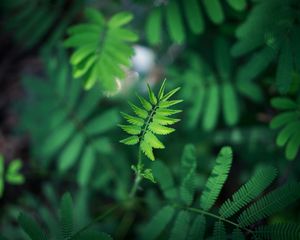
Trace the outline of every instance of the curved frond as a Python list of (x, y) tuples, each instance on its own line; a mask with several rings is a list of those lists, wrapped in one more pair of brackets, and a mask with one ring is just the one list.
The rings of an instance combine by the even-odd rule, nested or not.
[(149, 101), (139, 95), (138, 97), (143, 108), (141, 108), (131, 103), (129, 103), (134, 113), (137, 117), (122, 113), (123, 117), (132, 125), (119, 125), (124, 131), (133, 136), (132, 137), (121, 140), (121, 142), (128, 145), (132, 145), (139, 144), (142, 151), (151, 161), (155, 160), (153, 149), (161, 149), (165, 147), (163, 143), (159, 139), (156, 135), (166, 135), (172, 133), (176, 129), (165, 126), (166, 125), (172, 125), (179, 121), (179, 119), (168, 117), (181, 111), (168, 108), (183, 101), (181, 100), (168, 100), (181, 88), (177, 88), (165, 94), (164, 92), (165, 88), (165, 80), (161, 86), (158, 95), (156, 96), (148, 84), (148, 91)]

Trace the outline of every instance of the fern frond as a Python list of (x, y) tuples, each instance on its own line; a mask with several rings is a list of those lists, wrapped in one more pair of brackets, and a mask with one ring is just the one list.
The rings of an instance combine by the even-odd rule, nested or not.
[(288, 183), (278, 188), (264, 196), (259, 200), (243, 211), (238, 218), (238, 222), (242, 227), (248, 226), (254, 223), (279, 211), (293, 202), (300, 198), (300, 183)]
[(106, 90), (113, 91), (117, 89), (117, 84), (116, 79), (123, 79), (126, 75), (123, 67), (127, 67), (131, 64), (130, 59), (133, 54), (133, 49), (128, 43), (136, 42), (138, 38), (136, 34), (131, 31), (124, 28), (124, 25), (130, 22), (133, 18), (132, 14), (124, 12), (119, 13), (113, 16), (107, 22), (104, 18), (97, 10), (90, 8), (85, 10), (85, 14), (87, 21), (86, 25), (77, 25), (69, 29), (69, 38), (65, 42), (65, 47), (75, 48), (75, 50), (71, 57), (71, 63), (73, 66), (73, 77), (78, 78), (83, 77), (85, 81), (84, 85), (86, 89), (92, 88), (96, 83), (100, 83), (103, 89)]
[(213, 235), (212, 239), (215, 240), (222, 240), (226, 239), (226, 232), (224, 224), (222, 221), (216, 221), (214, 225), (213, 234)]
[(219, 211), (220, 215), (225, 218), (229, 218), (237, 212), (264, 191), (272, 182), (276, 176), (276, 169), (269, 167), (265, 167), (257, 170), (252, 178), (236, 192), (232, 195), (231, 199), (226, 200), (220, 208)]
[(143, 232), (142, 239), (147, 240), (149, 240), (156, 239), (164, 230), (172, 219), (175, 213), (175, 209), (169, 206), (166, 206), (161, 209), (153, 216), (151, 220), (146, 226)]
[(255, 235), (264, 239), (269, 240), (279, 240), (296, 239), (300, 239), (300, 228), (299, 224), (287, 223), (276, 223), (278, 224), (273, 224), (265, 226), (258, 227), (255, 231)]
[(230, 147), (223, 147), (220, 151), (216, 160), (216, 163), (209, 178), (208, 179), (203, 192), (200, 199), (200, 206), (203, 210), (208, 211), (214, 204), (217, 199), (222, 188), (228, 176), (228, 174), (230, 170), (232, 162), (232, 151)]
[(168, 99), (174, 95), (180, 88), (177, 88), (165, 94), (164, 92), (165, 88), (165, 80), (161, 86), (157, 97), (147, 84), (148, 89), (149, 101), (139, 96), (138, 97), (143, 108), (143, 109), (131, 103), (129, 103), (132, 109), (137, 116), (135, 117), (122, 113), (123, 117), (132, 125), (119, 125), (124, 131), (133, 136), (133, 138), (128, 138), (121, 140), (122, 143), (130, 145), (139, 144), (142, 151), (150, 160), (155, 160), (153, 149), (161, 149), (165, 147), (162, 142), (158, 139), (156, 135), (166, 135), (171, 133), (176, 130), (173, 128), (167, 127), (164, 125), (172, 125), (179, 121), (179, 119), (175, 119), (167, 116), (180, 112), (180, 110), (176, 110), (168, 109), (168, 106), (172, 106), (176, 104), (181, 102), (181, 100), (176, 100), (168, 101)]

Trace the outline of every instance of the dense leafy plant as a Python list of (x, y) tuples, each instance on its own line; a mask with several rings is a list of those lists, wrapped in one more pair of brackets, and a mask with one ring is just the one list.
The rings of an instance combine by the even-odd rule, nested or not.
[(18, 159), (12, 160), (8, 165), (6, 169), (4, 163), (4, 158), (0, 153), (0, 199), (2, 196), (4, 191), (4, 187), (5, 183), (7, 183), (11, 185), (19, 185), (23, 184), (25, 180), (24, 176), (20, 173), (20, 169), (22, 168), (22, 161)]
[(298, 15), (299, 2), (294, 0), (285, 1), (277, 0), (269, 0), (265, 1), (256, 1), (254, 7), (245, 22), (237, 29), (236, 34), (238, 40), (232, 49), (232, 54), (235, 56), (240, 56), (255, 50), (256, 52), (246, 65), (243, 73), (244, 77), (250, 80), (256, 77), (269, 66), (271, 62), (277, 59), (276, 83), (278, 90), (282, 93), (288, 92), (291, 88), (291, 84), (293, 83), (294, 73), (299, 74), (299, 33), (299, 13)]
[(271, 120), (270, 128), (282, 128), (277, 137), (276, 142), (277, 145), (282, 147), (282, 146), (286, 145), (285, 154), (288, 160), (292, 160), (296, 157), (299, 149), (300, 143), (300, 136), (298, 130), (300, 126), (299, 115), (299, 107), (297, 103), (290, 99), (282, 97), (272, 98), (271, 105), (275, 108), (279, 110), (283, 110), (287, 111), (280, 114)]
[[(139, 144), (138, 162), (137, 165), (132, 167), (136, 174), (136, 178), (135, 182), (138, 184), (142, 177), (148, 179), (153, 182), (155, 182), (151, 169), (144, 169), (144, 165), (142, 161), (141, 151), (151, 160), (154, 162), (155, 158), (153, 153), (153, 149), (161, 149), (165, 147), (161, 141), (155, 135), (166, 135), (172, 133), (176, 129), (165, 126), (174, 124), (180, 120), (168, 116), (181, 112), (182, 110), (170, 109), (170, 107), (179, 103), (183, 100), (169, 100), (180, 88), (176, 88), (165, 94), (165, 84), (166, 80), (165, 79), (160, 88), (157, 97), (148, 85), (149, 102), (141, 96), (138, 96), (143, 109), (131, 103), (130, 105), (137, 117), (122, 113), (123, 116), (130, 125), (119, 125), (124, 131), (133, 136), (121, 140), (121, 143), (128, 145), (132, 145)], [(133, 187), (133, 194), (137, 190)]]
[[(146, 37), (150, 44), (157, 44), (162, 42), (162, 38), (163, 33), (162, 29), (163, 25), (163, 19), (165, 16), (166, 23), (171, 40), (177, 43), (184, 43), (186, 40), (186, 31), (184, 21), (184, 17), (190, 30), (195, 34), (203, 33), (205, 26), (205, 19), (202, 13), (201, 7), (203, 6), (208, 17), (214, 24), (221, 24), (225, 19), (223, 7), (221, 1), (217, 0), (203, 0), (201, 6), (197, 0), (181, 1), (172, 0), (174, 1), (158, 1), (154, 3), (154, 7), (148, 16), (146, 23)], [(238, 1), (234, 0), (228, 0), (227, 2), (229, 6), (238, 11), (244, 10), (246, 7), (246, 0), (242, 0)], [(183, 13), (180, 12), (182, 8)]]
[[(13, 161), (5, 166), (0, 158), (0, 196), (5, 184), (27, 182), (19, 188), (8, 187), (0, 200), (0, 233), (10, 239), (175, 239), (300, 239), (299, 215), (299, 180), (300, 166), (296, 160), (288, 163), (283, 159), (297, 159), (300, 144), (298, 107), (299, 93), (299, 3), (295, 0), (282, 1), (278, 0), (253, 1), (237, 0), (142, 1), (22, 0), (11, 1), (5, 0), (0, 3), (1, 19), (0, 24), (6, 34), (1, 35), (0, 86), (0, 151), (6, 156), (20, 156), (23, 162)], [(179, 107), (184, 110), (180, 117), (172, 117), (181, 112), (177, 106), (182, 100), (172, 100), (176, 93), (184, 101)], [(141, 105), (132, 104), (135, 90)], [(127, 123), (120, 123), (120, 109), (122, 115)], [(128, 102), (134, 113), (127, 114)], [(18, 169), (24, 165), (24, 178)], [(215, 163), (214, 160), (217, 149), (221, 149)], [(276, 132), (272, 129), (280, 129), (275, 144)], [(65, 192), (72, 192), (73, 201), (68, 193), (60, 197)], [(117, 126), (130, 135), (126, 137)], [(285, 145), (285, 154), (279, 149)], [(171, 79), (160, 84), (163, 78)], [(275, 181), (277, 170), (280, 177)]]
[(214, 48), (215, 58), (215, 66), (213, 70), (203, 59), (191, 54), (187, 58), (189, 62), (188, 68), (182, 74), (176, 72), (175, 75), (179, 80), (183, 79), (184, 83), (182, 92), (182, 96), (186, 101), (188, 108), (186, 112), (187, 120), (187, 128), (193, 129), (199, 124), (200, 118), (202, 121), (202, 128), (207, 131), (214, 130), (217, 126), (221, 112), (222, 114), (222, 118), (227, 126), (232, 126), (236, 125), (240, 117), (243, 103), (243, 98), (250, 98), (253, 102), (258, 102), (262, 100), (262, 92), (256, 83), (245, 81), (237, 77), (238, 73), (233, 72), (233, 66), (234, 62), (230, 55), (229, 43), (225, 40), (220, 38), (216, 40)]
[(73, 239), (84, 240), (91, 239), (89, 240), (96, 239), (111, 240), (112, 238), (107, 234), (103, 232), (98, 232), (94, 230), (86, 229), (85, 227), (75, 232), (73, 228), (74, 223), (72, 198), (70, 194), (67, 193), (62, 196), (60, 207), (59, 216), (59, 228), (57, 233), (53, 236), (49, 237), (40, 226), (36, 223), (34, 219), (26, 214), (22, 213), (19, 217), (18, 220), (24, 232), (28, 235), (30, 239), (35, 240), (39, 240), (52, 239), (56, 239), (69, 240)]
[[(50, 47), (63, 38), (65, 30), (79, 10), (82, 5), (82, 0), (77, 0), (71, 1), (72, 3), (68, 5), (65, 1), (61, 0), (57, 1), (45, 0), (42, 1), (38, 0), (23, 0), (17, 1), (3, 0), (0, 4), (5, 22), (5, 29), (8, 31), (13, 33), (14, 39), (22, 44), (26, 48), (31, 48), (40, 42), (43, 38), (47, 37), (46, 46)], [(52, 31), (49, 37), (49, 32), (53, 26), (59, 22), (59, 26)], [(67, 14), (62, 11), (67, 7), (68, 9)], [(63, 13), (63, 18), (60, 17)]]
[(75, 52), (71, 56), (70, 61), (73, 66), (73, 76), (76, 78), (83, 77), (85, 89), (89, 89), (97, 83), (101, 83), (102, 89), (110, 91), (115, 91), (118, 86), (118, 79), (122, 79), (125, 78), (126, 74), (125, 68), (131, 65), (130, 57), (133, 55), (133, 48), (128, 43), (137, 41), (138, 37), (135, 33), (125, 28), (124, 25), (130, 22), (133, 18), (132, 14), (125, 12), (116, 14), (107, 21), (104, 18), (100, 12), (90, 8), (85, 11), (85, 15), (88, 21), (87, 23), (74, 26), (68, 29), (68, 32), (70, 36), (65, 42), (65, 46), (75, 48)]
[[(218, 213), (213, 212), (211, 208), (215, 205), (226, 180), (229, 174), (232, 163), (232, 151), (230, 147), (223, 147), (220, 151), (213, 169), (206, 183), (202, 193), (199, 198), (197, 193), (196, 172), (197, 164), (194, 145), (187, 145), (184, 150), (181, 162), (180, 181), (180, 185), (176, 187), (174, 179), (168, 166), (162, 162), (157, 162), (153, 167), (153, 174), (161, 189), (166, 200), (165, 205), (155, 214), (150, 222), (145, 225), (142, 235), (144, 239), (156, 239), (162, 235), (165, 240), (168, 234), (164, 229), (170, 229), (169, 239), (204, 239), (210, 226), (206, 218), (214, 219), (213, 231), (211, 239), (226, 239), (231, 235), (231, 239), (245, 239), (249, 235), (255, 238), (262, 239), (299, 239), (300, 225), (288, 223), (279, 223), (274, 225), (258, 226), (253, 225), (262, 219), (270, 216), (300, 198), (299, 183), (295, 182), (286, 183), (256, 200), (273, 181), (277, 175), (277, 171), (272, 167), (261, 167), (257, 169), (251, 179), (247, 182), (218, 208)], [(237, 214), (239, 215), (233, 220), (230, 219)], [(231, 234), (227, 232), (231, 228)]]
[[(46, 80), (37, 78), (34, 76), (26, 76), (24, 79), (24, 85), (31, 97), (28, 102), (22, 106), (22, 128), (26, 131), (31, 131), (31, 139), (36, 148), (34, 148), (35, 156), (43, 166), (49, 167), (54, 159), (56, 159), (56, 164), (60, 172), (63, 173), (73, 168), (78, 161), (79, 163), (79, 169), (77, 177), (77, 181), (82, 185), (87, 185), (90, 179), (97, 161), (98, 156), (109, 153), (111, 146), (109, 139), (102, 134), (115, 127), (119, 120), (119, 115), (116, 109), (112, 109), (99, 113), (98, 106), (101, 96), (96, 88), (88, 92), (84, 92), (81, 87), (80, 81), (74, 81), (71, 77), (70, 72), (65, 53), (62, 49), (58, 49), (56, 54), (52, 55), (47, 52), (44, 59), (48, 75)], [(40, 122), (43, 122), (43, 128), (37, 128)]]

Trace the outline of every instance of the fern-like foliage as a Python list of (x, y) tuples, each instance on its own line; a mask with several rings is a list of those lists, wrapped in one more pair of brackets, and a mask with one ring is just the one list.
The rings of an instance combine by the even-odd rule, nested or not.
[(73, 207), (72, 199), (71, 194), (67, 193), (62, 196), (60, 207), (59, 226), (58, 233), (55, 233), (55, 236), (49, 236), (35, 220), (30, 216), (24, 213), (21, 213), (18, 219), (19, 224), (23, 230), (31, 240), (39, 240), (54, 239), (65, 240), (80, 240), (95, 239), (112, 240), (112, 238), (107, 234), (103, 232), (100, 232), (88, 229), (84, 229), (83, 231), (76, 231), (73, 227), (74, 222), (73, 213), (74, 208)]
[(132, 46), (128, 44), (137, 41), (138, 37), (135, 33), (123, 27), (132, 20), (133, 16), (132, 14), (125, 12), (118, 13), (106, 21), (102, 14), (96, 10), (91, 8), (85, 10), (86, 23), (76, 25), (68, 29), (69, 37), (65, 42), (65, 46), (76, 49), (69, 60), (73, 66), (73, 76), (76, 78), (84, 78), (84, 89), (89, 89), (97, 83), (101, 83), (102, 89), (109, 91), (113, 91), (117, 89), (117, 79), (124, 79), (126, 75), (125, 67), (131, 66), (131, 58), (134, 52)]
[[(215, 24), (221, 24), (225, 18), (221, 1), (217, 0), (205, 0), (200, 3), (196, 0), (183, 1), (181, 0), (173, 0), (171, 1), (160, 1), (150, 12), (147, 18), (146, 27), (146, 37), (150, 44), (157, 44), (161, 42), (163, 37), (162, 27), (163, 27), (164, 17), (167, 26), (169, 37), (170, 35), (171, 40), (177, 43), (184, 43), (186, 39), (186, 31), (184, 21), (185, 19), (189, 29), (195, 34), (200, 34), (204, 32), (205, 22), (202, 9), (203, 7), (209, 19)], [(230, 7), (238, 11), (244, 10), (246, 6), (246, 0), (228, 0), (227, 2)]]
[(170, 109), (170, 107), (179, 103), (183, 100), (168, 100), (181, 88), (174, 89), (167, 93), (165, 93), (165, 80), (161, 86), (158, 95), (156, 96), (148, 84), (149, 102), (141, 96), (138, 97), (143, 108), (141, 108), (131, 103), (130, 104), (131, 107), (136, 116), (132, 116), (125, 113), (122, 113), (123, 116), (130, 125), (119, 125), (123, 130), (131, 136), (125, 139), (121, 140), (121, 142), (127, 145), (133, 145), (138, 144), (142, 152), (151, 160), (155, 160), (153, 149), (161, 149), (165, 147), (161, 141), (155, 135), (166, 135), (171, 133), (176, 130), (165, 125), (172, 125), (181, 120), (179, 119), (168, 117), (182, 111), (180, 110)]
[(98, 107), (101, 97), (98, 88), (88, 92), (83, 91), (80, 85), (80, 81), (73, 81), (66, 59), (66, 54), (62, 49), (54, 50), (55, 54), (46, 54), (44, 59), (46, 75), (46, 79), (41, 79), (34, 76), (28, 76), (23, 79), (25, 89), (30, 96), (27, 102), (22, 102), (21, 114), (22, 130), (30, 132), (33, 146), (33, 158), (39, 160), (39, 164), (44, 167), (48, 167), (53, 164), (54, 158), (59, 171), (63, 173), (75, 167), (79, 167), (77, 181), (82, 185), (88, 184), (93, 172), (94, 166), (96, 166), (98, 156), (108, 154), (112, 149), (110, 141), (102, 135), (116, 126), (119, 120), (119, 115), (117, 110), (112, 108), (108, 110), (100, 112)]
[[(82, 0), (73, 0), (67, 5), (67, 1), (61, 0), (56, 1), (48, 0), (23, 0), (17, 1), (3, 0), (0, 4), (1, 10), (4, 20), (4, 28), (13, 35), (14, 39), (24, 47), (27, 48), (31, 48), (42, 41), (45, 38), (47, 38), (44, 45), (48, 47), (53, 46), (58, 40), (62, 40), (65, 30), (82, 6)], [(55, 24), (55, 30), (51, 30)]]
[(5, 167), (4, 162), (4, 158), (0, 153), (0, 199), (2, 196), (4, 191), (4, 187), (5, 183), (7, 183), (11, 185), (19, 185), (23, 184), (25, 180), (24, 176), (20, 173), (22, 166), (23, 165), (21, 160), (17, 159), (13, 160), (9, 163), (7, 167)]
[[(219, 207), (218, 212), (211, 210), (219, 196), (229, 173), (232, 161), (232, 151), (230, 147), (223, 147), (218, 155), (216, 163), (201, 195), (199, 200), (195, 185), (183, 185), (185, 178), (182, 178), (177, 186), (169, 169), (163, 162), (157, 161), (153, 164), (153, 173), (167, 201), (167, 205), (164, 205), (144, 227), (142, 233), (142, 239), (216, 239), (220, 240), (231, 239), (248, 239), (249, 235), (255, 239), (300, 239), (299, 230), (299, 225), (289, 223), (271, 224), (262, 225), (259, 221), (274, 214), (300, 198), (300, 184), (291, 182), (283, 185), (256, 200), (273, 181), (277, 172), (273, 167), (263, 166), (257, 169), (252, 178), (247, 182), (227, 200)], [(197, 175), (195, 171), (197, 163), (193, 145), (187, 145), (184, 150), (181, 165), (187, 177), (193, 172), (194, 174), (192, 178), (195, 184)], [(186, 188), (185, 192), (187, 196), (181, 194), (183, 186)], [(189, 199), (192, 193), (192, 201), (187, 201), (184, 199)], [(211, 227), (208, 217), (213, 220)], [(207, 232), (212, 228), (212, 233)], [(189, 167), (190, 171), (186, 171)]]
[(229, 43), (224, 39), (220, 38), (215, 41), (214, 50), (214, 56), (215, 68), (212, 69), (204, 60), (193, 54), (187, 56), (188, 65), (187, 69), (183, 73), (175, 71), (175, 78), (177, 77), (180, 81), (184, 80), (182, 92), (182, 98), (184, 98), (187, 108), (186, 112), (187, 128), (192, 129), (196, 128), (200, 122), (204, 130), (209, 131), (216, 129), (221, 114), (225, 124), (228, 126), (233, 126), (238, 123), (242, 109), (244, 98), (248, 98), (252, 101), (257, 102), (262, 100), (262, 94), (258, 85), (253, 82), (244, 81), (244, 79), (238, 79), (238, 73), (234, 71), (233, 66), (235, 63), (230, 55), (230, 50)]
[(237, 29), (236, 34), (238, 41), (232, 48), (232, 54), (235, 56), (240, 56), (253, 51), (257, 51), (245, 66), (241, 75), (250, 80), (256, 77), (264, 70), (275, 60), (277, 61), (276, 84), (278, 89), (281, 93), (285, 93), (290, 90), (291, 84), (293, 80), (293, 75), (296, 71), (299, 75), (300, 68), (299, 61), (299, 45), (300, 37), (299, 27), (297, 23), (299, 20), (298, 7), (299, 9), (299, 1), (295, 0), (282, 1), (280, 0), (268, 0), (264, 1), (256, 1), (254, 6), (246, 21)]
[(299, 107), (296, 102), (288, 98), (284, 97), (279, 97), (271, 99), (271, 105), (275, 108), (284, 112), (280, 113), (275, 117), (271, 120), (270, 127), (273, 129), (281, 128), (281, 129), (276, 139), (276, 144), (281, 147), (286, 146), (285, 151), (285, 155), (287, 159), (292, 160), (296, 158), (300, 145), (300, 131), (299, 133), (300, 121)]

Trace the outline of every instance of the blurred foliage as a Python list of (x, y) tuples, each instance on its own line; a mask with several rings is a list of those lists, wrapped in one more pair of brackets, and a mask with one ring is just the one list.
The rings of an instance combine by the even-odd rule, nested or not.
[(4, 191), (4, 187), (6, 182), (9, 184), (14, 185), (19, 185), (23, 184), (25, 180), (23, 175), (20, 172), (21, 169), (23, 164), (21, 160), (17, 159), (16, 160), (12, 160), (6, 168), (4, 164), (4, 159), (2, 155), (0, 153), (0, 199), (2, 196)]
[[(0, 26), (4, 34), (0, 41), (7, 42), (21, 54), (9, 54), (10, 49), (0, 49), (10, 59), (3, 58), (0, 64), (12, 66), (7, 71), (0, 65), (1, 82), (0, 111), (0, 152), (0, 239), (173, 239), (300, 239), (299, 164), (300, 131), (299, 124), (299, 14), (300, 6), (297, 0), (226, 0), (168, 0), (143, 1), (53, 0), (3, 0), (0, 4), (1, 19)], [(22, 146), (20, 151), (9, 141), (1, 139), (17, 138)], [(128, 114), (128, 102), (134, 113)], [(125, 137), (119, 126), (131, 136)], [(127, 124), (120, 123), (122, 115)], [(138, 97), (140, 105), (133, 104)]]

